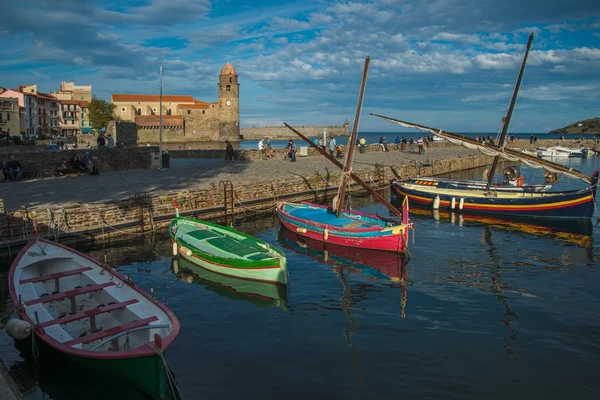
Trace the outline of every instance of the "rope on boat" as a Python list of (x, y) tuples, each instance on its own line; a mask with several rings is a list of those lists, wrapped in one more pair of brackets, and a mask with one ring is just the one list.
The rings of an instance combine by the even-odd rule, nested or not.
[(177, 399), (182, 399), (181, 393), (175, 380), (170, 370), (164, 357), (164, 352), (152, 343), (148, 341), (147, 346), (155, 352), (161, 358), (170, 388), (174, 398)]
[(40, 354), (39, 349), (37, 345), (35, 336), (36, 336), (35, 332), (36, 332), (37, 325), (35, 325), (32, 329), (31, 331), (32, 343), (31, 351), (34, 358), (34, 363), (37, 363), (37, 358), (38, 358)]
[(274, 205), (267, 208), (256, 209), (252, 209), (242, 204), (240, 199), (236, 191), (234, 190), (235, 201), (236, 199), (238, 204), (242, 209), (243, 209), (247, 211), (274, 211), (277, 207), (277, 200), (275, 196), (273, 196), (274, 201), (275, 203)]
[[(61, 231), (66, 232), (70, 230), (67, 220), (66, 211), (62, 208), (58, 210), (53, 214), (51, 210), (47, 208), (49, 227), (47, 234), (48, 238), (54, 238), (54, 241), (57, 242), (59, 238)], [(57, 213), (59, 215), (57, 219), (56, 217)]]

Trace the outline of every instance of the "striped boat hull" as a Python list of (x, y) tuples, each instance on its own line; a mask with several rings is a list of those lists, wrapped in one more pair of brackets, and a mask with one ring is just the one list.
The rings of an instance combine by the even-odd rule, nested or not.
[[(323, 242), (350, 247), (405, 253), (408, 242), (408, 225), (403, 224), (387, 227), (385, 221), (377, 216), (347, 211), (344, 214), (351, 214), (370, 221), (378, 221), (382, 224), (378, 228), (366, 230), (354, 229), (347, 227), (337, 227), (329, 224), (307, 219), (299, 218), (289, 209), (293, 206), (297, 207), (300, 205), (281, 202), (277, 208), (278, 215), (283, 226), (293, 232), (305, 237)], [(302, 203), (301, 207), (306, 207), (326, 215), (331, 215), (332, 222), (336, 217), (327, 211), (327, 207), (309, 203)]]
[[(432, 206), (435, 198), (439, 195), (440, 199), (440, 209), (452, 209), (452, 199), (455, 199), (454, 211), (461, 212), (492, 214), (528, 218), (549, 218), (580, 219), (591, 218), (594, 211), (594, 198), (595, 186), (577, 191), (556, 192), (552, 193), (547, 192), (540, 196), (530, 194), (516, 193), (502, 197), (484, 196), (481, 192), (458, 190), (453, 193), (450, 189), (438, 192), (434, 190), (422, 190), (412, 185), (400, 182), (391, 182), (392, 195), (402, 198), (406, 195), (411, 202), (427, 206)], [(461, 197), (464, 202), (462, 210), (458, 208)]]

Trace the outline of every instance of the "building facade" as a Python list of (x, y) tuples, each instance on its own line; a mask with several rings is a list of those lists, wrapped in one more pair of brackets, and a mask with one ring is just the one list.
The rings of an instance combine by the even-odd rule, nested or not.
[(1, 98), (18, 98), (19, 106), (24, 108), (24, 123), (21, 123), (22, 128), (21, 133), (29, 137), (42, 136), (50, 136), (60, 132), (58, 109), (59, 111), (58, 101), (54, 96), (44, 93), (38, 92), (36, 84), (30, 85), (20, 86), (15, 90), (8, 90), (0, 94)]
[(92, 131), (90, 123), (88, 110), (89, 102), (78, 100), (62, 100), (60, 106), (60, 127), (62, 135), (74, 135), (84, 133), (91, 133)]
[[(194, 140), (202, 141), (211, 140), (239, 140), (239, 89), (238, 76), (233, 66), (229, 62), (222, 67), (217, 85), (218, 89), (218, 102), (206, 102), (197, 100), (190, 96), (183, 96), (163, 95), (162, 100), (163, 129), (168, 126), (173, 132), (174, 140), (179, 135), (187, 141)], [(114, 115), (117, 120), (135, 122), (141, 134), (143, 141), (154, 142), (153, 136), (160, 127), (160, 99), (159, 95), (113, 94), (110, 101), (115, 105)]]
[(20, 135), (20, 112), (19, 103), (17, 98), (0, 98), (0, 132), (6, 133), (10, 136), (16, 136)]
[(59, 100), (73, 100), (90, 102), (92, 99), (92, 85), (75, 85), (75, 82), (68, 82), (62, 81), (60, 85), (60, 90), (51, 94)]

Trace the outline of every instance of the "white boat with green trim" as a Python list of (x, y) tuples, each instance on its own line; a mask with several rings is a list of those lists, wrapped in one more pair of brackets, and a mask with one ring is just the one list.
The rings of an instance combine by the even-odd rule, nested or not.
[(252, 236), (239, 232), (235, 228), (223, 226), (191, 218), (177, 217), (170, 222), (169, 231), (173, 244), (173, 253), (179, 255), (188, 261), (204, 269), (223, 275), (243, 279), (266, 282), (282, 285), (288, 285), (288, 274), (285, 253), (280, 249)]

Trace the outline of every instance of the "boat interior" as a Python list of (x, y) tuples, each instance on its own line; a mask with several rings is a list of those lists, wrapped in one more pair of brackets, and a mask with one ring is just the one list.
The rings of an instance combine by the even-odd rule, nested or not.
[[(17, 270), (15, 274), (16, 294), (31, 320), (44, 329), (45, 333), (64, 345), (79, 349), (94, 351), (122, 351), (131, 350), (153, 341), (155, 333), (164, 338), (169, 334), (172, 328), (168, 315), (150, 300), (108, 271), (101, 268), (93, 262), (82, 257), (57, 254), (53, 256), (46, 245), (46, 255), (35, 257), (39, 259)], [(25, 256), (21, 263), (28, 262)]]
[(344, 212), (340, 218), (337, 218), (336, 214), (321, 207), (314, 207), (307, 205), (298, 205), (290, 203), (285, 203), (282, 210), (283, 211), (297, 218), (330, 226), (348, 229), (364, 229), (383, 228), (388, 227), (388, 222), (375, 218), (371, 218), (357, 214), (352, 214)]
[(418, 191), (427, 193), (452, 196), (459, 196), (467, 198), (476, 198), (474, 197), (486, 198), (490, 197), (499, 198), (513, 199), (517, 197), (522, 198), (542, 198), (555, 196), (559, 194), (576, 193), (587, 189), (567, 191), (555, 192), (529, 191), (494, 191), (488, 192), (464, 189), (442, 188), (434, 186), (430, 186), (408, 183), (400, 183), (399, 185), (408, 189), (418, 190)]
[(225, 232), (206, 225), (196, 223), (192, 221), (185, 220), (177, 224), (177, 230), (175, 234), (179, 242), (186, 245), (203, 252), (225, 258), (236, 258), (246, 260), (257, 261), (270, 259), (279, 257), (279, 254), (270, 248), (267, 243), (263, 244), (255, 240), (242, 235), (238, 235), (233, 232)]

